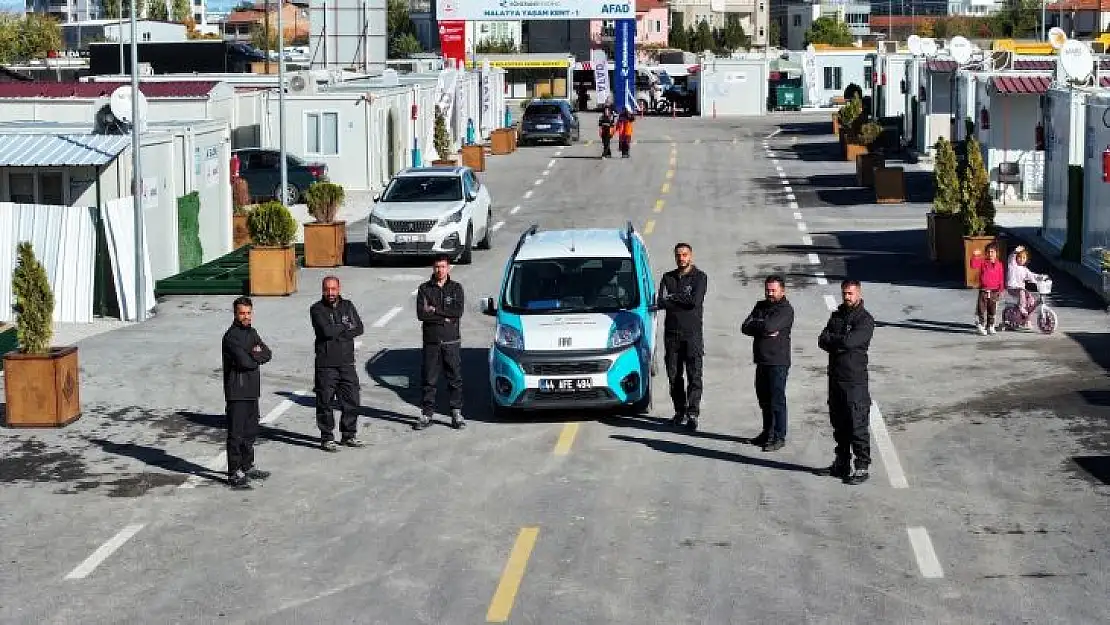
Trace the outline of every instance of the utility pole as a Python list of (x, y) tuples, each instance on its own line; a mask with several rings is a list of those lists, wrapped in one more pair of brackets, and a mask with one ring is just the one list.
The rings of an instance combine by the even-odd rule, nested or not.
[[(281, 194), (280, 201), (287, 206), (288, 179), (285, 131), (285, 70), (283, 25), (282, 16), (285, 0), (278, 0), (278, 14), (277, 19), (278, 41), (279, 98), (279, 143)], [(290, 198), (288, 203), (293, 203), (298, 198)]]
[(139, 106), (141, 95), (139, 90), (138, 69), (137, 24), (137, 0), (131, 0), (130, 28), (131, 60), (130, 72), (131, 76), (131, 128), (133, 169), (132, 184), (136, 250), (135, 254), (136, 272), (136, 321), (143, 322), (147, 317), (147, 309), (145, 284), (146, 280), (145, 263), (145, 223), (142, 198), (143, 185), (142, 181)]

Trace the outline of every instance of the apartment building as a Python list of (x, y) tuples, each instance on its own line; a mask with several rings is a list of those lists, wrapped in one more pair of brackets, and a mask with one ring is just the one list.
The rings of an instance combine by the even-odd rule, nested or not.
[(703, 21), (708, 23), (713, 28), (724, 28), (729, 14), (738, 15), (744, 32), (750, 36), (752, 47), (762, 47), (768, 44), (770, 17), (772, 8), (770, 0), (669, 0), (669, 7), (672, 15), (679, 15), (683, 26), (694, 26)]
[[(25, 13), (37, 13), (50, 15), (62, 23), (85, 22), (104, 19), (108, 17), (104, 10), (102, 0), (25, 0)], [(208, 25), (207, 12), (207, 0), (190, 0), (192, 11), (192, 18), (198, 27)], [(172, 16), (172, 0), (165, 0), (167, 7), (167, 13)]]
[(872, 3), (835, 3), (816, 1), (791, 4), (786, 7), (785, 28), (780, 25), (780, 32), (784, 34), (786, 48), (792, 50), (802, 50), (805, 46), (805, 35), (815, 20), (824, 17), (834, 18), (845, 23), (853, 35), (862, 39), (871, 34), (870, 22)]

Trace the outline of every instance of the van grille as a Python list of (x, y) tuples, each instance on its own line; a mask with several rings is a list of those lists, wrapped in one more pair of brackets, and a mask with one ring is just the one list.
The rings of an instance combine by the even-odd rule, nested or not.
[(530, 375), (567, 375), (603, 373), (609, 370), (610, 360), (594, 360), (590, 361), (556, 362), (537, 362), (529, 363), (524, 366), (525, 372)]

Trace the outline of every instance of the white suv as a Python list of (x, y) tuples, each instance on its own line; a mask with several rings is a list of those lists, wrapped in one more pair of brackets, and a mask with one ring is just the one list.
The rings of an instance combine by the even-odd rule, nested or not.
[(367, 245), (371, 263), (387, 256), (433, 256), (440, 253), (451, 254), (460, 265), (472, 262), (472, 248), (489, 249), (492, 243), (492, 202), (489, 192), (470, 168), (461, 166), (434, 166), (407, 169), (395, 174), (382, 194), (374, 198), (375, 203), (369, 217)]

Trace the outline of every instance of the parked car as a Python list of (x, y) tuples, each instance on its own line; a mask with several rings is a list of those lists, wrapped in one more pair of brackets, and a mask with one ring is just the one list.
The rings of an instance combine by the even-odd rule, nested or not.
[(537, 143), (541, 141), (555, 141), (565, 145), (570, 145), (580, 139), (580, 127), (579, 120), (569, 101), (556, 99), (537, 99), (529, 102), (522, 116), (518, 144)]
[(309, 163), (298, 157), (287, 152), (287, 192), (284, 199), (281, 194), (280, 150), (255, 148), (245, 148), (232, 151), (240, 159), (240, 176), (246, 179), (251, 199), (283, 199), (286, 205), (300, 202), (309, 186), (316, 182), (326, 180), (327, 174), (327, 165), (322, 163)]
[(498, 295), (481, 299), (482, 312), (497, 319), (494, 337), (489, 353), (489, 378), (493, 411), (498, 414), (545, 409), (603, 408), (641, 413), (651, 411), (651, 378), (656, 374), (656, 329), (658, 308), (655, 301), (654, 277), (644, 240), (629, 222), (625, 229), (585, 229), (541, 231), (534, 225), (523, 233), (505, 267)]
[(472, 169), (464, 166), (434, 166), (405, 169), (395, 174), (381, 195), (376, 197), (368, 221), (367, 245), (371, 264), (387, 256), (430, 256), (443, 253), (451, 254), (457, 263), (468, 264), (472, 261), (472, 248), (487, 249), (492, 248), (492, 199), (486, 186), (482, 184)]

